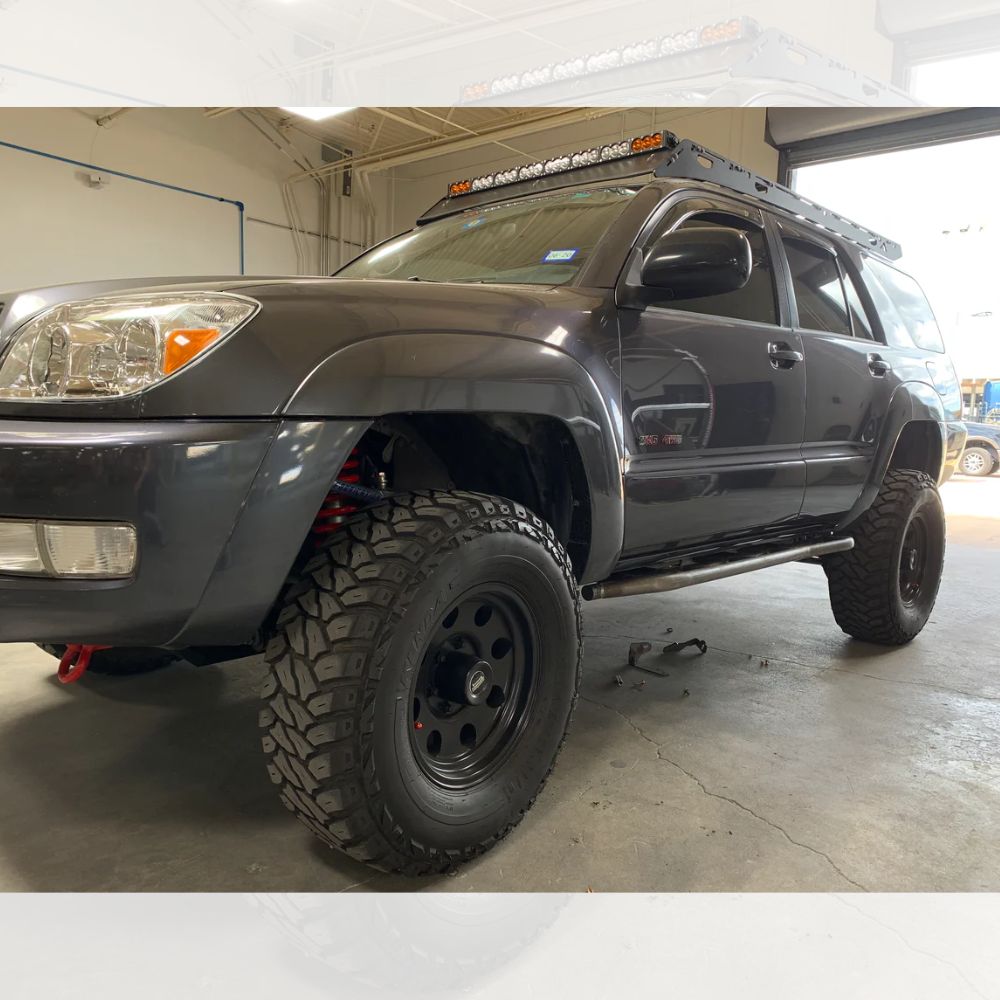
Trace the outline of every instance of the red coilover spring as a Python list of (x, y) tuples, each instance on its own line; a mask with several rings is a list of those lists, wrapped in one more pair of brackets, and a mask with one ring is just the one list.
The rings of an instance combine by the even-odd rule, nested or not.
[[(314, 534), (328, 534), (338, 531), (346, 521), (349, 516), (361, 509), (358, 505), (345, 498), (334, 489), (329, 492), (316, 518), (312, 529)], [(361, 459), (359, 449), (354, 448), (337, 478), (342, 483), (361, 484)]]

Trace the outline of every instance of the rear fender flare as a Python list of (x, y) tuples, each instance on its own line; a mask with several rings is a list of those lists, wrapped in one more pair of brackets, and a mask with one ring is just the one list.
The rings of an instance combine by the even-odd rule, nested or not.
[(899, 384), (893, 392), (881, 430), (870, 475), (855, 505), (840, 523), (839, 528), (850, 524), (868, 509), (874, 501), (889, 468), (894, 452), (906, 425), (914, 421), (933, 422), (937, 426), (941, 435), (941, 467), (930, 472), (937, 483), (942, 480), (944, 472), (944, 460), (948, 446), (947, 419), (940, 396), (931, 384), (915, 381), (907, 381)]

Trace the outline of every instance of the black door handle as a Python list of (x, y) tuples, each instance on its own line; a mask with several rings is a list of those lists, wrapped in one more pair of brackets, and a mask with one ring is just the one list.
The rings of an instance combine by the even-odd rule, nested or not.
[(771, 360), (772, 366), (777, 369), (790, 369), (796, 364), (804, 360), (804, 356), (802, 352), (791, 349), (787, 343), (781, 342), (773, 342), (768, 345), (768, 354)]
[(871, 373), (874, 377), (883, 378), (892, 370), (891, 364), (887, 363), (879, 354), (868, 354), (868, 366)]

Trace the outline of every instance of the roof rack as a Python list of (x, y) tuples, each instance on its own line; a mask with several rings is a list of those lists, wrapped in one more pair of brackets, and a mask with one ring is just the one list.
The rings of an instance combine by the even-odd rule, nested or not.
[(900, 244), (803, 197), (787, 187), (762, 177), (719, 154), (700, 146), (689, 140), (683, 140), (672, 150), (670, 156), (655, 168), (654, 175), (659, 178), (670, 177), (707, 181), (748, 196), (814, 224), (890, 260), (897, 260), (903, 255)]
[[(448, 185), (448, 195), (425, 212), (416, 222), (421, 225), (463, 210), (480, 208), (498, 201), (545, 193), (575, 184), (599, 183), (632, 177), (680, 178), (709, 182), (750, 197), (816, 225), (888, 260), (898, 260), (903, 254), (899, 244), (800, 195), (788, 188), (761, 176), (717, 153), (665, 130), (653, 134), (518, 168), (512, 168), (474, 179)], [(608, 158), (598, 159), (604, 150), (608, 150)]]
[(654, 170), (680, 141), (674, 134), (663, 129), (650, 134), (611, 142), (567, 155), (559, 155), (522, 166), (502, 169), (485, 175), (448, 184), (447, 195), (418, 218), (417, 224), (422, 225), (458, 211), (478, 208), (502, 200), (540, 194), (577, 184), (600, 183), (632, 177), (651, 177)]
[(769, 81), (805, 95), (814, 105), (833, 99), (835, 103), (890, 107), (914, 106), (919, 103), (908, 93), (859, 72), (777, 28), (765, 28), (752, 17), (736, 17), (726, 21), (576, 57), (489, 80), (480, 80), (463, 87), (458, 104), (466, 106), (490, 106), (514, 93), (531, 92), (530, 103), (537, 105), (605, 104), (612, 100), (621, 106), (663, 103), (664, 88), (689, 95), (683, 103), (740, 106), (749, 94), (741, 96), (741, 81)]

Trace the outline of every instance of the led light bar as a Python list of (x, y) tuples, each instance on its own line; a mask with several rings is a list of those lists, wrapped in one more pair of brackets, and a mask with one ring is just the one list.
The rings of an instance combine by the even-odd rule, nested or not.
[(657, 132), (600, 146), (518, 167), (509, 168), (475, 178), (453, 182), (448, 185), (447, 197), (452, 198), (577, 169), (605, 162), (624, 159), (633, 156), (675, 146), (678, 140), (671, 132)]
[(754, 39), (762, 32), (759, 24), (751, 18), (739, 17), (699, 28), (629, 44), (621, 48), (611, 49), (531, 69), (519, 74), (504, 75), (493, 80), (476, 82), (463, 88), (461, 98), (462, 102), (471, 102), (601, 73), (620, 68), (652, 62), (660, 59), (726, 44)]

